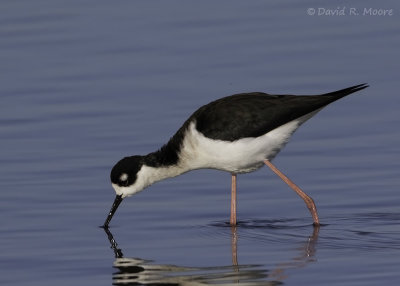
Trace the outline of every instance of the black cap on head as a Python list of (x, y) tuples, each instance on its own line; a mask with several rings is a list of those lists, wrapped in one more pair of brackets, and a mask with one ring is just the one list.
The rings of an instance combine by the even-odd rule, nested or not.
[(129, 186), (135, 183), (137, 177), (136, 175), (140, 169), (143, 164), (142, 160), (143, 156), (132, 156), (130, 157), (126, 157), (122, 159), (113, 167), (111, 172), (110, 177), (112, 183), (117, 185), (123, 187)]

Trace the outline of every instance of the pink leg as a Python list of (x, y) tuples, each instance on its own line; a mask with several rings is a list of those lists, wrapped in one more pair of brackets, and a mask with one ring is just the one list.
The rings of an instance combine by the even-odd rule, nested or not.
[(285, 175), (278, 169), (268, 160), (264, 160), (264, 163), (286, 183), (303, 199), (313, 218), (314, 223), (312, 223), (316, 226), (319, 226), (320, 224), (317, 212), (316, 206), (312, 198), (305, 193), (295, 184)]
[(232, 174), (232, 178), (231, 195), (231, 212), (230, 221), (230, 225), (235, 226), (236, 224), (236, 174)]

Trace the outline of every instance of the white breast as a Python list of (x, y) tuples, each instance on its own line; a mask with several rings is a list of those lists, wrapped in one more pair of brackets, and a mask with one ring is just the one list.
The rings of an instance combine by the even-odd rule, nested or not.
[(220, 140), (209, 139), (195, 129), (195, 122), (191, 123), (185, 136), (179, 158), (179, 164), (182, 168), (190, 170), (204, 168), (210, 168), (224, 170), (233, 173), (244, 173), (254, 171), (262, 166), (265, 159), (272, 160), (285, 145), (289, 141), (290, 137), (299, 126), (318, 112), (317, 110), (281, 126), (259, 137), (253, 138), (244, 138), (233, 142)]

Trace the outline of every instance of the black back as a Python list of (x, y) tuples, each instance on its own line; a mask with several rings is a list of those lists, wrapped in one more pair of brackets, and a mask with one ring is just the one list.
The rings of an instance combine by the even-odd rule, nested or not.
[(367, 87), (366, 85), (359, 85), (323, 95), (298, 96), (292, 95), (272, 95), (259, 92), (238, 94), (219, 99), (204, 106), (197, 110), (188, 120), (196, 120), (196, 129), (208, 138), (230, 141), (234, 141), (246, 137), (258, 137), (282, 125), (325, 106), (332, 102), (352, 93)]
[(175, 164), (178, 160), (178, 156), (184, 135), (190, 123), (196, 121), (196, 129), (208, 138), (229, 141), (233, 141), (247, 137), (258, 137), (284, 124), (321, 108), (345, 96), (368, 87), (365, 83), (351, 87), (322, 95), (272, 95), (260, 92), (246, 93), (237, 94), (219, 99), (201, 107), (193, 113), (167, 144), (166, 144), (158, 151), (150, 154), (146, 156), (146, 163), (153, 166), (166, 165)]

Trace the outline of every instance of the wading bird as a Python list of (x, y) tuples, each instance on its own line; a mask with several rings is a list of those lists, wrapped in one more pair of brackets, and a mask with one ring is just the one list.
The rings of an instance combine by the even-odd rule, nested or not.
[(124, 198), (132, 195), (144, 189), (155, 182), (182, 174), (188, 171), (205, 168), (223, 170), (231, 173), (232, 182), (231, 189), (231, 208), (230, 225), (236, 225), (236, 175), (254, 171), (266, 164), (303, 199), (312, 216), (314, 225), (319, 225), (319, 219), (314, 201), (270, 162), (285, 145), (297, 128), (327, 105), (345, 96), (368, 87), (368, 84), (361, 84), (337, 91), (320, 95), (275, 95), (258, 92), (237, 94), (219, 99), (203, 106), (193, 113), (169, 141), (157, 151), (142, 156), (138, 155), (123, 158), (113, 167), (110, 175), (112, 185), (116, 193), (116, 197), (103, 227), (107, 228), (116, 210)]

